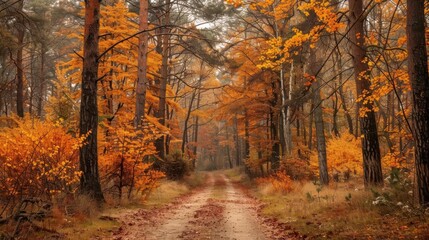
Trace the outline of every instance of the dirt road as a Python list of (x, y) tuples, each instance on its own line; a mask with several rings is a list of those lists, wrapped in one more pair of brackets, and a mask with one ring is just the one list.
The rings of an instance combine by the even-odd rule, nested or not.
[(168, 239), (228, 239), (249, 240), (253, 239), (257, 240), (268, 239), (290, 239), (282, 236), (280, 226), (282, 225), (274, 224), (268, 219), (258, 216), (257, 210), (261, 204), (243, 192), (238, 186), (234, 184), (223, 174), (219, 172), (209, 173), (207, 182), (204, 188), (195, 191), (187, 196), (185, 196), (162, 208), (153, 210), (136, 210), (125, 213), (119, 216), (119, 220), (123, 225), (113, 233), (112, 239), (145, 239), (149, 240)]

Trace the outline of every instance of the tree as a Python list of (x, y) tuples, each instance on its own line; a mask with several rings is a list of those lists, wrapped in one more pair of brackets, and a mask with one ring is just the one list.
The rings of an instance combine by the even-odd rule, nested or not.
[[(25, 28), (24, 24), (25, 24), (23, 15), (19, 15), (17, 23), (17, 44), (18, 46), (15, 65), (17, 69), (16, 77), (17, 85), (17, 90), (16, 88), (17, 95), (16, 99), (17, 115), (24, 118), (24, 75), (23, 54), (24, 46)], [(17, 11), (22, 12), (24, 4), (24, 0), (19, 0), (18, 7)]]
[[(166, 96), (167, 86), (169, 79), (169, 65), (168, 61), (170, 57), (169, 58), (170, 42), (170, 35), (169, 37), (170, 29), (166, 26), (170, 24), (170, 0), (166, 0), (166, 2), (164, 5), (165, 13), (164, 11), (164, 16), (161, 22), (165, 26), (163, 30), (161, 35), (158, 40), (162, 47), (156, 50), (162, 55), (162, 65), (160, 71), (160, 76), (158, 80), (159, 84), (157, 87), (159, 88), (158, 96), (159, 98), (158, 108), (156, 116), (159, 118), (159, 123), (164, 126), (166, 122)], [(166, 144), (165, 140), (166, 138), (163, 134), (156, 142), (156, 146), (158, 154), (161, 159), (165, 159), (166, 151)]]
[(429, 206), (429, 80), (426, 43), (425, 34), (425, 0), (407, 0), (407, 32), (408, 68), (408, 73), (412, 89), (413, 104), (412, 127), (415, 144), (415, 157), (417, 198), (419, 203), (423, 206)]
[(364, 171), (364, 181), (366, 186), (373, 185), (379, 185), (383, 184), (383, 178), (381, 166), (381, 159), (375, 114), (373, 107), (373, 103), (371, 100), (371, 87), (369, 67), (366, 61), (366, 53), (364, 33), (364, 25), (365, 15), (363, 11), (363, 0), (349, 0), (351, 27), (350, 35), (356, 85), (357, 96), (362, 100), (358, 102), (360, 129), (361, 133)]
[(80, 135), (87, 135), (86, 144), (81, 147), (80, 152), (80, 169), (82, 172), (80, 187), (82, 193), (88, 195), (99, 203), (103, 202), (104, 198), (99, 180), (98, 165), (97, 133), (98, 129), (98, 117), (97, 94), (98, 70), (99, 47), (100, 7), (101, 0), (85, 0), (85, 14), (84, 37), (84, 47), (83, 45), (84, 54), (83, 59), (81, 103), (80, 108)]
[[(135, 126), (137, 127), (141, 124), (145, 114), (145, 103), (147, 84), (147, 66), (148, 40), (148, 32), (145, 32), (139, 35), (139, 45), (138, 66), (136, 94), (136, 99), (135, 122)], [(139, 31), (144, 31), (148, 29), (148, 4), (149, 0), (140, 0), (139, 21)]]

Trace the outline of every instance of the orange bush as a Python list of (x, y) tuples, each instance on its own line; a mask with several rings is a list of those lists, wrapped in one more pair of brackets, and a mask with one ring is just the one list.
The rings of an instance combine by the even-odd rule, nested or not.
[(153, 125), (146, 126), (141, 130), (137, 130), (128, 122), (132, 122), (133, 115), (128, 112), (118, 113), (117, 122), (111, 124), (104, 122), (99, 131), (109, 134), (99, 134), (100, 138), (100, 174), (106, 189), (115, 194), (121, 199), (126, 194), (129, 198), (133, 192), (143, 193), (145, 196), (152, 189), (156, 187), (159, 179), (165, 176), (164, 172), (157, 171), (152, 169), (152, 163), (144, 162), (145, 157), (156, 154), (156, 150), (153, 144), (154, 140), (158, 137), (158, 133), (150, 129), (155, 129)]
[(273, 186), (274, 190), (279, 192), (286, 193), (287, 193), (293, 190), (293, 182), (291, 178), (283, 171), (279, 171), (274, 174), (268, 177), (258, 178), (256, 179), (256, 183), (259, 184), (270, 184)]
[[(329, 140), (326, 147), (327, 152), (328, 164), (328, 170), (331, 174), (335, 171), (344, 173), (345, 172), (354, 172), (358, 174), (363, 174), (362, 159), (361, 140), (346, 132), (343, 132), (340, 137), (335, 137)], [(310, 157), (310, 163), (315, 172), (318, 172), (318, 161), (317, 152), (315, 151)]]
[(1, 200), (18, 200), (33, 197), (41, 197), (49, 199), (59, 192), (74, 192), (76, 188), (76, 183), (79, 181), (81, 173), (78, 169), (78, 151), (83, 142), (85, 137), (77, 138), (67, 134), (66, 130), (61, 127), (59, 123), (54, 123), (49, 121), (43, 122), (37, 119), (31, 119), (29, 116), (22, 119), (16, 118), (12, 118), (15, 123), (13, 127), (7, 127), (0, 129), (0, 138), (2, 142), (0, 146), (0, 163), (2, 167), (0, 170), (0, 196)]

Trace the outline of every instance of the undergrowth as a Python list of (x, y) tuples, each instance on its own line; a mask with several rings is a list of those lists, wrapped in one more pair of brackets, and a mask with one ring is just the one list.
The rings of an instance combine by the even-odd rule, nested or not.
[(275, 175), (272, 180), (258, 181), (257, 187), (253, 188), (255, 195), (265, 204), (261, 210), (262, 214), (275, 218), (291, 226), (292, 229), (311, 239), (319, 239), (323, 238), (334, 239), (384, 239), (399, 238), (408, 239), (412, 238), (423, 239), (429, 239), (429, 230), (427, 226), (429, 222), (429, 210), (421, 209), (413, 204), (413, 193), (409, 174), (393, 169), (385, 181), (385, 187), (365, 189), (362, 182), (355, 178), (347, 182), (332, 183), (331, 185), (323, 187), (317, 181), (293, 182), (286, 181), (282, 184), (292, 191), (285, 191), (278, 188), (279, 184), (274, 182), (280, 179)]

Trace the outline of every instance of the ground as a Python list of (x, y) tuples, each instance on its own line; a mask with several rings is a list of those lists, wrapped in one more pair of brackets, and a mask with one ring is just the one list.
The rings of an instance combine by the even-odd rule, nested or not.
[(128, 210), (112, 216), (110, 216), (120, 222), (121, 226), (116, 230), (112, 232), (112, 236), (102, 239), (207, 239), (241, 239), (245, 240), (250, 239), (290, 239), (295, 237), (293, 231), (285, 231), (284, 226), (260, 215), (258, 210), (262, 207), (260, 202), (245, 192), (239, 185), (232, 183), (230, 179), (221, 172), (208, 173), (207, 182), (201, 187), (165, 206), (149, 210), (142, 209), (134, 210)]
[[(240, 169), (199, 173), (193, 174), (182, 181), (163, 181), (143, 204), (129, 203), (124, 202), (119, 206), (106, 207), (102, 212), (92, 211), (95, 207), (82, 200), (80, 204), (88, 215), (65, 216), (61, 214), (35, 226), (26, 226), (19, 236), (32, 236), (20, 239), (105, 239), (111, 240), (144, 239), (150, 240), (165, 239), (241, 239), (245, 240), (270, 239), (422, 239), (429, 239), (429, 211), (422, 211), (405, 201), (410, 198), (408, 191), (397, 191), (388, 186), (366, 190), (360, 181), (336, 183), (322, 188), (313, 182), (293, 182), (293, 190), (286, 192), (275, 190), (272, 185), (249, 180)], [(381, 204), (374, 204), (374, 192), (386, 197), (386, 201)]]

